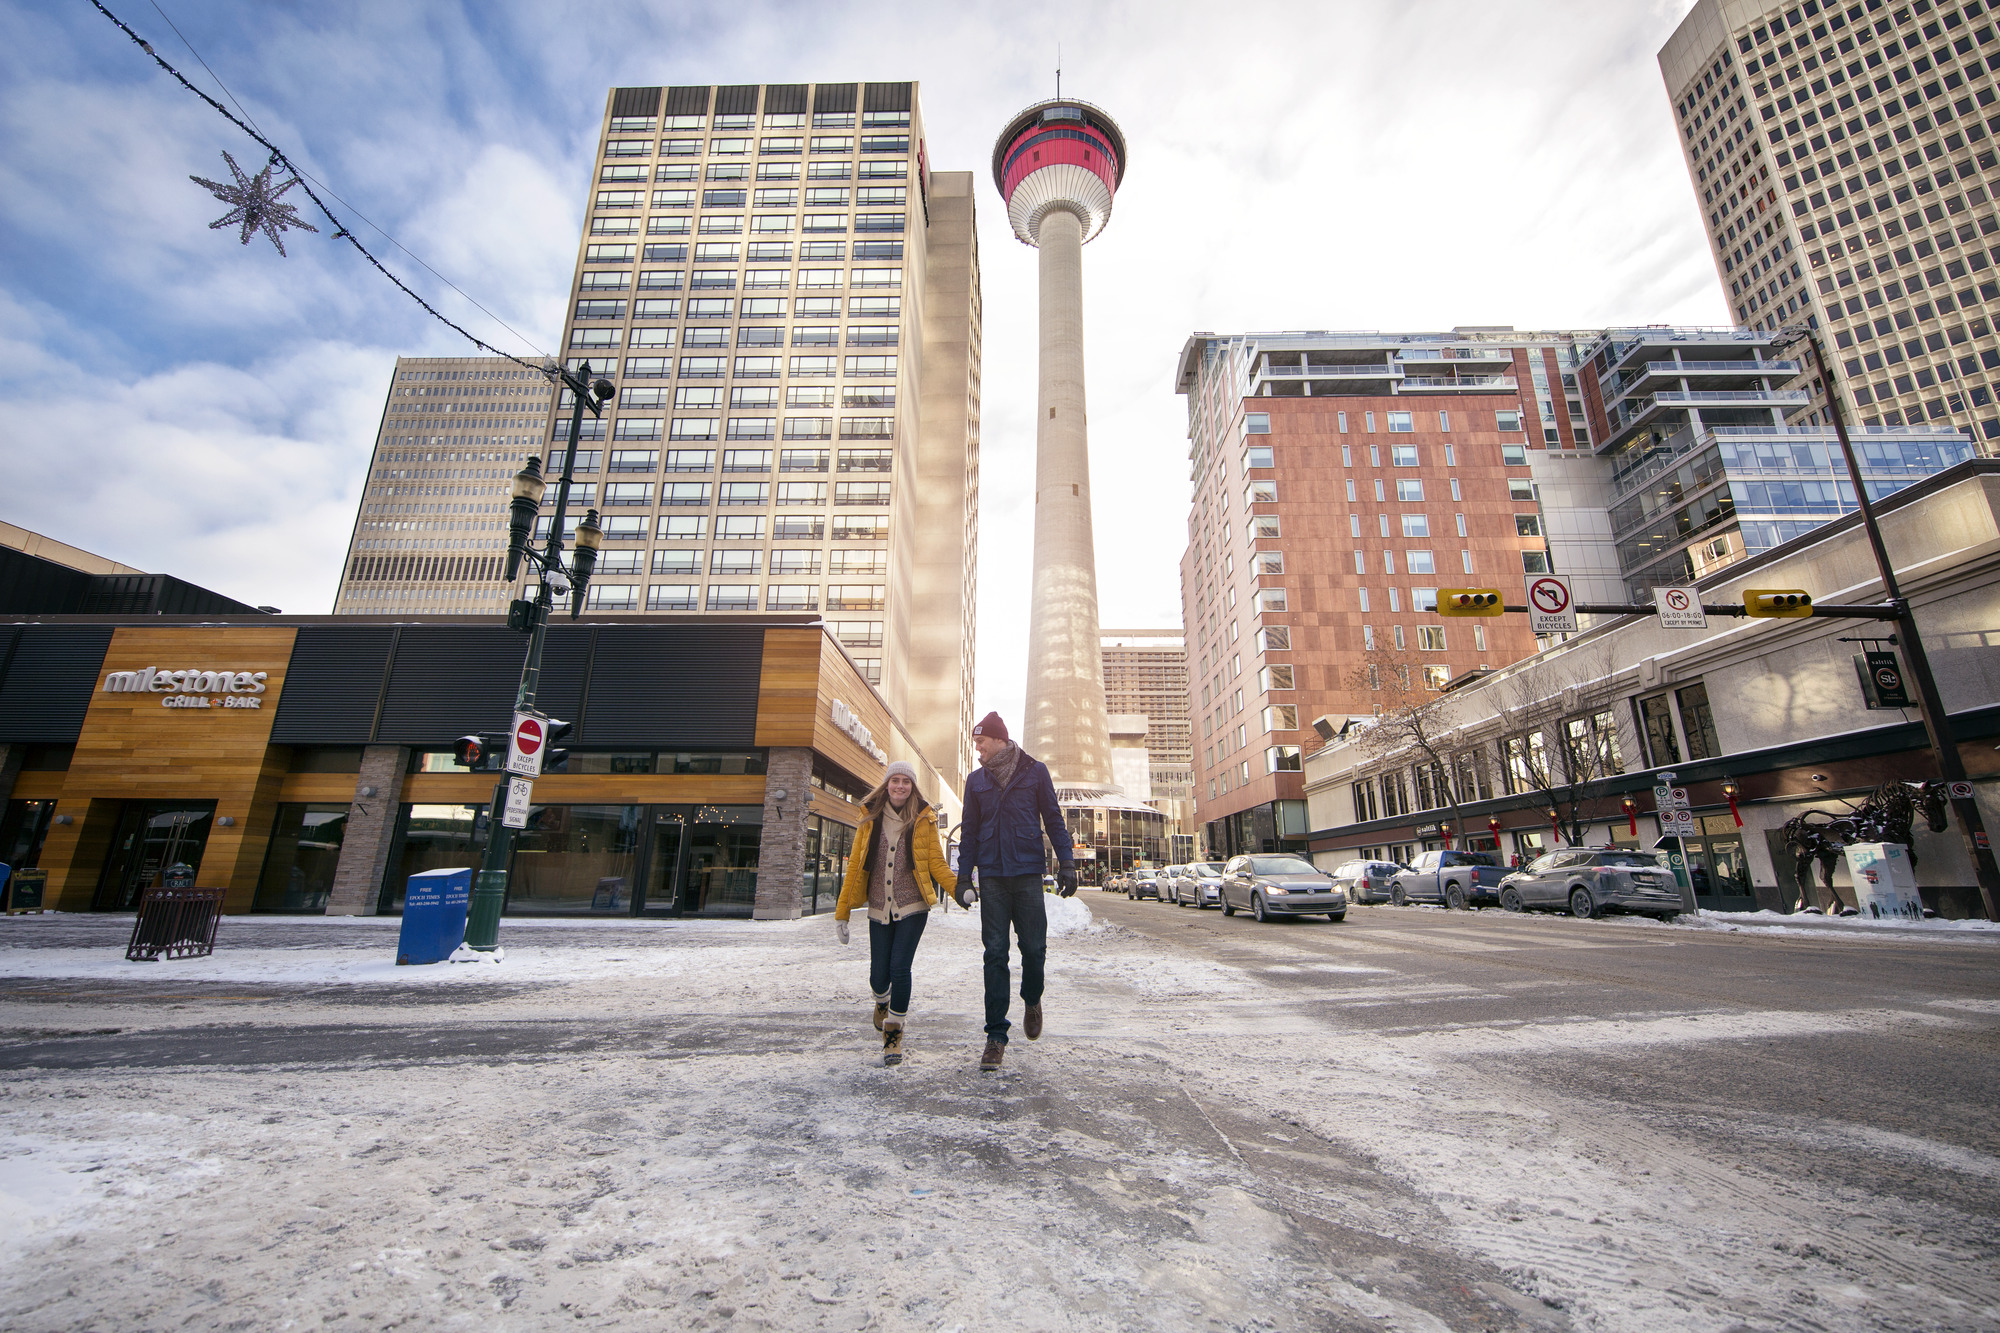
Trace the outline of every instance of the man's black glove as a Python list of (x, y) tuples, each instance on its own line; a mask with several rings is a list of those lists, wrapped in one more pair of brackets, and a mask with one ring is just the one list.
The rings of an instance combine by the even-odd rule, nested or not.
[(953, 894), (955, 900), (961, 908), (969, 910), (978, 903), (979, 897), (977, 889), (968, 877), (959, 880)]
[(1077, 869), (1072, 865), (1064, 865), (1059, 867), (1057, 874), (1059, 889), (1059, 896), (1066, 898), (1073, 896), (1077, 891), (1079, 882)]

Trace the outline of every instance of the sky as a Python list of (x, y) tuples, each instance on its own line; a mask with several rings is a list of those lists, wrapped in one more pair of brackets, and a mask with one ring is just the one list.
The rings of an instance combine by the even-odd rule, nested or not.
[[(363, 242), (435, 306), (498, 348), (540, 355), (558, 342), (607, 88), (631, 85), (918, 80), (934, 169), (975, 171), (985, 319), (976, 713), (1022, 714), (1032, 534), (1035, 254), (1012, 238), (987, 168), (993, 139), (1013, 112), (1053, 93), (1059, 41), (1064, 91), (1105, 107), (1125, 129), (1130, 160), (1109, 226), (1084, 252), (1087, 378), (1102, 624), (1116, 628), (1178, 625), (1189, 491), (1185, 403), (1174, 390), (1176, 357), (1190, 333), (1314, 329), (1583, 328), (1615, 324), (1728, 322), (1655, 59), (1689, 0), (1321, 3), (1261, 10), (1178, 3), (840, 4), (285, 3), (281, 0), (105, 0), (108, 6), (213, 96), (218, 76), (261, 130), (338, 196)], [(207, 225), (226, 210), (188, 176), (228, 179), (222, 152), (254, 171), (263, 155), (240, 131), (168, 78), (86, 0), (0, 0), (0, 440), (13, 482), (0, 497), (0, 518), (114, 559), (298, 614), (329, 611), (395, 356), (471, 355), (474, 350), (329, 236), (288, 232), (290, 258)]]

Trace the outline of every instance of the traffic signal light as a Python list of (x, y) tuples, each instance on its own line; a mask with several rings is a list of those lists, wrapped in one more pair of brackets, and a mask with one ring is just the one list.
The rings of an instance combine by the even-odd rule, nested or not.
[(549, 718), (546, 722), (546, 745), (542, 767), (544, 772), (565, 767), (569, 755), (568, 749), (554, 748), (555, 742), (562, 740), (574, 729), (575, 722)]
[(1808, 592), (1798, 589), (1746, 589), (1744, 593), (1744, 606), (1747, 615), (1753, 617), (1798, 618), (1812, 616), (1812, 597)]
[(469, 734), (460, 737), (453, 744), (453, 751), (457, 764), (469, 770), (478, 770), (484, 765), (485, 761), (494, 751), (492, 738), (477, 734)]
[(1504, 608), (1499, 590), (1488, 588), (1445, 588), (1438, 591), (1437, 614), (1448, 617), (1481, 616), (1493, 617), (1503, 614)]

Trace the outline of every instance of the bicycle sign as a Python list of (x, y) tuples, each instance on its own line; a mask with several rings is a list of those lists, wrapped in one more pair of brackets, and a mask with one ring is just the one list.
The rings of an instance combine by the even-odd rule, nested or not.
[(1695, 589), (1688, 587), (1661, 587), (1654, 590), (1658, 618), (1662, 628), (1703, 629), (1707, 628), (1707, 620)]
[(1531, 632), (1535, 634), (1574, 633), (1578, 627), (1570, 583), (1566, 577), (1550, 574), (1532, 576), (1527, 582), (1527, 598), (1531, 621)]

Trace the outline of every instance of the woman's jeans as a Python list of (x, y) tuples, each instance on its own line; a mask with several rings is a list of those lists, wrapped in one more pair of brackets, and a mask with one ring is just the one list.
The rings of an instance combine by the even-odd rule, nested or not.
[(918, 912), (887, 924), (869, 920), (871, 955), (870, 985), (873, 992), (878, 997), (887, 992), (890, 1011), (899, 1016), (908, 1013), (912, 987), (912, 962), (928, 919), (928, 912)]

